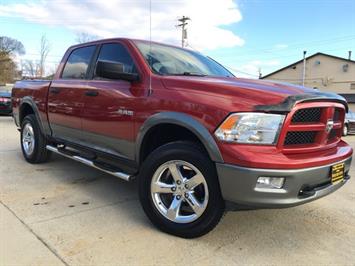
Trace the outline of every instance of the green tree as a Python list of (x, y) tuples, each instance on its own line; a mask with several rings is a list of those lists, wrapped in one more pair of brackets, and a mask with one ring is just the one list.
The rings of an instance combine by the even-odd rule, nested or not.
[(18, 76), (18, 72), (16, 64), (13, 59), (13, 57), (17, 55), (21, 55), (25, 53), (25, 49), (22, 43), (19, 41), (15, 39), (8, 37), (4, 36), (0, 36), (0, 83), (8, 83), (13, 82), (16, 77)]

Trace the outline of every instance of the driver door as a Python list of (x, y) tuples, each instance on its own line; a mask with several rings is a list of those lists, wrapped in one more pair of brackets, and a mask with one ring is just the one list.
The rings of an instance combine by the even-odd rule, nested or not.
[[(83, 137), (88, 145), (96, 149), (121, 157), (129, 159), (134, 159), (135, 142), (134, 141), (134, 117), (137, 93), (140, 89), (141, 83), (134, 83), (124, 80), (117, 80), (105, 79), (98, 77), (94, 74), (93, 79), (88, 81), (87, 86), (87, 92), (83, 98), (84, 106), (82, 116)], [(97, 60), (116, 62), (123, 64), (124, 72), (129, 73), (136, 73), (137, 71), (133, 60), (126, 47), (119, 41), (114, 43), (106, 43), (101, 46)]]

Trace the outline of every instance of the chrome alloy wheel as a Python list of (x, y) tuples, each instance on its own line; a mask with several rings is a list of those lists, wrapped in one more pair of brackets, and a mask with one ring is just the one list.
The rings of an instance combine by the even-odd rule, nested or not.
[(346, 125), (344, 125), (343, 130), (343, 136), (347, 136), (348, 134), (348, 126)]
[(200, 217), (204, 212), (207, 206), (209, 196), (207, 183), (203, 175), (196, 167), (189, 163), (181, 160), (175, 160), (173, 161), (169, 161), (161, 165), (154, 173), (151, 183), (151, 196), (154, 204), (157, 209), (163, 216), (171, 221), (178, 223), (191, 223)]
[(32, 125), (28, 123), (24, 126), (22, 136), (22, 142), (23, 148), (25, 152), (27, 155), (31, 155), (34, 151), (35, 143), (34, 131), (32, 126), (30, 126)]

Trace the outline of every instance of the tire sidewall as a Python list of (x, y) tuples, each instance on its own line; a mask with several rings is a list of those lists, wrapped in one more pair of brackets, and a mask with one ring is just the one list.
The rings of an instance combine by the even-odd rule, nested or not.
[[(139, 194), (142, 206), (150, 220), (162, 230), (179, 236), (188, 237), (194, 237), (200, 235), (200, 231), (214, 223), (214, 221), (218, 216), (218, 222), (222, 213), (224, 212), (224, 202), (221, 196), (220, 189), (214, 164), (207, 156), (203, 154), (201, 150), (192, 143), (188, 144), (183, 142), (177, 143), (170, 143), (163, 146), (154, 151), (145, 161), (142, 166), (141, 171), (142, 174), (139, 177)], [(180, 160), (185, 161), (195, 166), (203, 175), (206, 181), (209, 192), (209, 197), (207, 206), (203, 214), (197, 219), (190, 223), (176, 223), (165, 218), (156, 208), (153, 202), (150, 191), (152, 178), (155, 172), (162, 164), (172, 160)], [(183, 232), (189, 232), (186, 234)]]
[[(21, 146), (22, 152), (24, 157), (27, 161), (32, 163), (36, 158), (37, 155), (39, 151), (40, 135), (40, 131), (34, 115), (29, 115), (24, 118), (22, 123), (21, 126), (21, 132), (20, 136)], [(26, 125), (26, 124), (30, 124), (32, 126), (33, 130), (35, 143), (33, 152), (29, 156), (25, 151), (23, 145), (22, 136), (23, 138), (23, 130)]]

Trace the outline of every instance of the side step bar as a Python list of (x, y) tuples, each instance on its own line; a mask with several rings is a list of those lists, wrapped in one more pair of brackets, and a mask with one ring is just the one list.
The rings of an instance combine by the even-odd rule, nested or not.
[(47, 145), (46, 148), (48, 150), (61, 155), (67, 158), (69, 158), (82, 163), (89, 166), (97, 169), (114, 176), (127, 181), (131, 181), (133, 178), (132, 176), (124, 173), (115, 171), (111, 171), (98, 167), (94, 162), (80, 156), (76, 155), (71, 156), (71, 155), (61, 152), (59, 149), (53, 146), (49, 145)]

